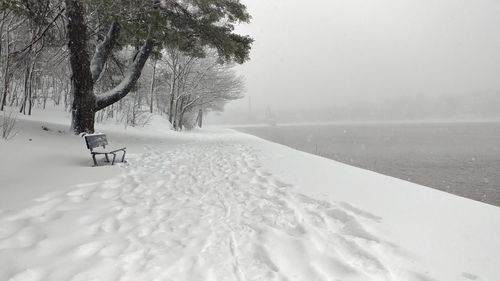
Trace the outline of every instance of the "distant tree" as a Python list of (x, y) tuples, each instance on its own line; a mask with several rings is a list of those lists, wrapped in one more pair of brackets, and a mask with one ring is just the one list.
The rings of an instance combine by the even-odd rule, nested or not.
[(173, 49), (169, 49), (166, 53), (162, 61), (167, 66), (169, 79), (167, 79), (169, 88), (169, 120), (175, 130), (181, 130), (185, 124), (186, 119), (186, 113), (199, 114), (198, 120), (202, 118), (203, 110), (207, 111), (211, 110), (220, 111), (223, 109), (225, 103), (231, 100), (235, 100), (243, 97), (244, 85), (242, 77), (237, 75), (232, 64), (222, 63), (218, 58), (216, 53), (209, 52), (205, 58), (199, 58), (181, 53), (180, 51)]
[(2, 45), (6, 51), (3, 57), (2, 69), (3, 83), (3, 92), (2, 99), (0, 103), (0, 111), (6, 105), (8, 94), (12, 94), (11, 101), (15, 92), (9, 89), (14, 72), (22, 72), (24, 77), (23, 88), (24, 94), (21, 100), (21, 112), (30, 114), (34, 97), (33, 93), (34, 81), (39, 78), (40, 72), (36, 73), (38, 61), (41, 56), (43, 51), (48, 47), (52, 47), (60, 41), (56, 39), (58, 33), (54, 27), (61, 20), (63, 13), (62, 5), (59, 1), (37, 0), (2, 0), (0, 3), (0, 11), (2, 11), (0, 18), (0, 53), (2, 53)]

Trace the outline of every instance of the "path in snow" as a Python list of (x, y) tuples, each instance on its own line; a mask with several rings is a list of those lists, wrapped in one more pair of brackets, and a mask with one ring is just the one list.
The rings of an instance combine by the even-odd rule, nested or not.
[(295, 192), (293, 187), (278, 180), (263, 170), (252, 148), (241, 145), (203, 142), (198, 144), (179, 145), (163, 151), (149, 147), (147, 154), (131, 160), (121, 176), (103, 183), (80, 185), (68, 192), (51, 194), (37, 199), (31, 207), (15, 212), (0, 213), (0, 280), (215, 280), (308, 280), (432, 280), (425, 274), (405, 269), (403, 265), (411, 265), (412, 259), (396, 246), (373, 234), (369, 229), (381, 223), (383, 219), (348, 204), (317, 200)]

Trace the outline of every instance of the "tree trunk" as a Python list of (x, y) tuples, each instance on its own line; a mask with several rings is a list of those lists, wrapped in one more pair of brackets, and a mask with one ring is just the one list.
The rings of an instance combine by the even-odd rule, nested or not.
[(31, 77), (29, 81), (28, 96), (28, 115), (31, 115), (32, 108), (33, 104), (32, 95), (32, 90)]
[(181, 97), (180, 98), (180, 104), (178, 101), (176, 104), (176, 113), (177, 119), (176, 126), (176, 130), (182, 130), (183, 122), (183, 118), (185, 107), (184, 108), (185, 100), (184, 96), (183, 96)]
[(47, 103), (49, 89), (47, 88), (49, 87), (48, 84), (49, 83), (45, 78), (42, 83), (41, 93), (42, 95), (43, 106), (43, 110), (45, 110), (46, 106), (46, 101)]
[(66, 8), (66, 15), (68, 19), (67, 28), (70, 65), (72, 71), (71, 82), (72, 82), (71, 91), (73, 98), (72, 109), (72, 119), (71, 128), (75, 134), (86, 133), (94, 133), (94, 125), (96, 98), (93, 92), (93, 81), (90, 66), (90, 59), (87, 50), (87, 45), (88, 39), (87, 30), (83, 15), (84, 13), (81, 3), (77, 0), (65, 0)]
[(153, 65), (153, 71), (151, 84), (151, 88), (150, 95), (151, 93), (150, 100), (150, 113), (153, 113), (153, 107), (154, 97), (155, 79), (156, 69), (157, 61), (155, 58)]
[(29, 74), (30, 68), (27, 64), (26, 67), (24, 78), (24, 94), (20, 110), (19, 112), (25, 114), (26, 114), (26, 104), (28, 96), (29, 78), (30, 75)]
[(99, 44), (91, 66), (90, 57), (87, 51), (88, 36), (87, 33), (87, 27), (85, 23), (83, 7), (79, 0), (65, 0), (66, 8), (66, 14), (68, 21), (67, 26), (69, 58), (72, 75), (71, 79), (72, 83), (71, 91), (73, 99), (72, 110), (72, 130), (77, 134), (85, 132), (89, 133), (94, 132), (95, 113), (99, 110), (103, 109), (111, 105), (120, 100), (128, 94), (136, 83), (140, 76), (143, 68), (153, 48), (153, 40), (148, 36), (143, 45), (135, 55), (129, 67), (124, 79), (113, 89), (103, 94), (96, 96), (93, 90), (95, 79), (97, 79), (102, 71), (103, 66), (113, 47), (115, 40), (118, 35), (118, 25), (113, 23), (103, 43)]
[(169, 117), (169, 121), (173, 126), (174, 124), (175, 117), (174, 114), (174, 110), (175, 92), (175, 85), (176, 81), (175, 77), (176, 73), (174, 68), (171, 75), (170, 92), (169, 111), (168, 113)]
[(15, 101), (17, 107), (18, 103), (17, 90), (18, 88), (20, 83), (15, 80), (13, 80), (13, 86), (11, 87), (12, 91), (11, 89), (10, 101), (9, 105), (12, 107), (14, 104)]
[(176, 114), (177, 102), (179, 101), (175, 100), (173, 101), (172, 118), (171, 124), (173, 129), (176, 130), (177, 130), (177, 121)]
[[(6, 21), (7, 13), (7, 12), (5, 9), (2, 13), (2, 15), (0, 23), (0, 38), (2, 37), (3, 33), (4, 26)], [(2, 48), (1, 39), (0, 41), (0, 59), (2, 55)], [(8, 37), (8, 33), (7, 31), (7, 35)]]
[(64, 110), (67, 111), (69, 106), (69, 85), (68, 80), (66, 80), (65, 85), (64, 102)]
[[(33, 74), (38, 56), (41, 52), (42, 51), (40, 51), (36, 53), (31, 63), (29, 74), (28, 83), (28, 100), (29, 106), (28, 111), (28, 115), (32, 115), (31, 114), (33, 103)], [(36, 91), (36, 87), (35, 90)], [(36, 96), (36, 92), (35, 93)]]
[(196, 121), (199, 128), (203, 127), (202, 126), (203, 112), (202, 108), (200, 108), (198, 113)]
[[(9, 80), (9, 76), (10, 56), (9, 58), (10, 52), (10, 43), (9, 32), (7, 29), (6, 36), (6, 49), (5, 60), (4, 77), (3, 94), (0, 106), (0, 111), (3, 111), (6, 104), (7, 97), (8, 93)], [(1, 41), (0, 44), (1, 46)]]

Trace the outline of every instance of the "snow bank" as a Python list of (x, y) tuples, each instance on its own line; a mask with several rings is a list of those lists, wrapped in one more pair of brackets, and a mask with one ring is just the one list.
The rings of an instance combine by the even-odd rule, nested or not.
[(266, 167), (270, 172), (295, 185), (298, 191), (307, 195), (356, 206), (381, 218), (381, 222), (377, 227), (377, 231), (397, 247), (405, 250), (414, 262), (425, 265), (437, 280), (500, 280), (500, 269), (497, 262), (500, 257), (500, 208), (443, 192), (434, 189), (347, 165), (314, 155), (294, 150), (290, 148), (249, 136), (248, 143), (257, 148)]

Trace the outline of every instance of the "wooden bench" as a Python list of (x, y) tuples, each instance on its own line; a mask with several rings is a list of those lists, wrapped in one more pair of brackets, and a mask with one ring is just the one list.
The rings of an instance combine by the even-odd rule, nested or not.
[(99, 166), (96, 159), (96, 155), (105, 155), (106, 162), (110, 162), (108, 155), (113, 155), (113, 158), (111, 164), (114, 165), (116, 157), (116, 152), (122, 152), (122, 163), (125, 160), (126, 148), (112, 149), (106, 149), (106, 145), (109, 145), (105, 134), (99, 133), (101, 134), (88, 134), (84, 136), (86, 143), (88, 149), (90, 150), (95, 166)]

